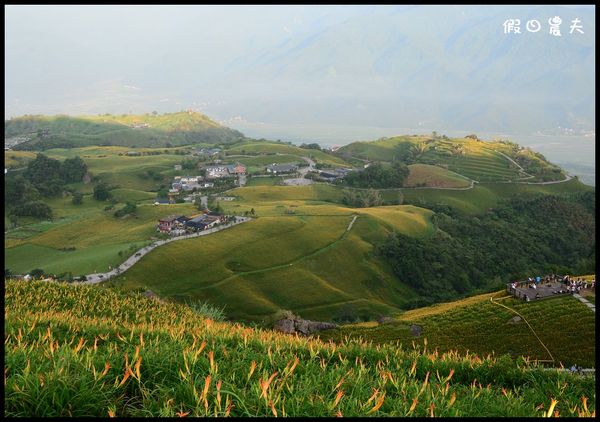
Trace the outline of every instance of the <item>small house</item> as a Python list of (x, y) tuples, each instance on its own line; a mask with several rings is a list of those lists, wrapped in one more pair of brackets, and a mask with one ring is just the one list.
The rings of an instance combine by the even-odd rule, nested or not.
[(162, 233), (168, 233), (179, 224), (178, 220), (177, 219), (181, 216), (171, 215), (166, 217), (159, 219), (158, 230)]
[(246, 172), (246, 167), (242, 165), (239, 163), (238, 163), (234, 165), (228, 165), (226, 166), (229, 173), (230, 174), (236, 174), (234, 175), (241, 174), (245, 174)]
[(294, 164), (278, 164), (272, 163), (274, 164), (269, 165), (265, 168), (268, 173), (279, 174), (286, 174), (293, 173), (297, 172), (298, 168), (298, 166)]

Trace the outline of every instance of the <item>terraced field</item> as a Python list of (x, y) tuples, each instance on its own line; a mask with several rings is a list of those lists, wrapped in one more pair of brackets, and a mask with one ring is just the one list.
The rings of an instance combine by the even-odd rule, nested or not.
[[(451, 170), (475, 180), (482, 181), (491, 181), (512, 180), (524, 176), (517, 167), (500, 154), (486, 146), (481, 142), (463, 139), (450, 142), (437, 141), (435, 145), (435, 149), (430, 149), (424, 153), (421, 159), (424, 162), (431, 162), (441, 166), (446, 166)], [(461, 148), (461, 153), (453, 153), (453, 148)]]
[(498, 143), (479, 141), (467, 138), (459, 138), (450, 140), (434, 139), (426, 136), (401, 136), (372, 142), (356, 142), (340, 148), (335, 154), (348, 160), (352, 157), (363, 160), (390, 161), (394, 159), (400, 159), (411, 153), (418, 163), (436, 165), (475, 180), (484, 182), (514, 180), (526, 176), (517, 166), (501, 154), (493, 149)]
[(468, 178), (438, 166), (423, 164), (412, 164), (408, 166), (409, 170), (409, 174), (404, 182), (403, 186), (408, 187), (418, 187), (423, 186), (430, 187), (453, 188), (465, 188), (470, 186), (470, 182)]
[[(406, 346), (413, 342), (424, 345), (426, 340), (428, 349), (437, 349), (441, 354), (452, 349), (463, 353), (474, 350), (481, 354), (509, 354), (514, 357), (525, 356), (556, 366), (562, 365), (568, 367), (575, 364), (585, 367), (595, 367), (595, 314), (575, 298), (568, 296), (559, 297), (526, 303), (508, 296), (503, 292), (472, 297), (461, 301), (408, 311), (383, 324), (375, 322), (342, 326), (339, 330), (323, 332), (320, 336), (322, 340), (349, 338), (359, 338), (376, 343), (398, 342)], [(489, 300), (493, 296), (500, 303), (516, 311), (530, 323), (531, 327), (522, 320), (514, 321), (516, 314)], [(419, 327), (420, 335), (416, 336), (411, 332), (411, 324)]]
[(398, 199), (400, 193), (402, 193), (404, 202), (426, 207), (438, 204), (445, 204), (467, 213), (475, 214), (484, 212), (488, 209), (495, 206), (501, 199), (508, 198), (519, 193), (532, 193), (555, 194), (575, 192), (584, 192), (594, 190), (594, 188), (586, 185), (575, 179), (563, 183), (544, 185), (537, 185), (501, 183), (480, 183), (475, 185), (473, 189), (463, 190), (419, 189), (409, 189), (387, 190), (381, 191), (381, 196), (386, 200), (393, 201)]

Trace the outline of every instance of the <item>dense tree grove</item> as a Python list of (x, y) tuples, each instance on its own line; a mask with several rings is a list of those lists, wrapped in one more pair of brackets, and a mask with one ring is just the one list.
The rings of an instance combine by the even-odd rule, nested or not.
[(594, 273), (595, 267), (595, 192), (564, 196), (538, 196), (532, 197), (518, 196), (484, 215), (477, 216), (449, 215), (440, 210), (434, 216), (435, 232), (430, 238), (418, 239), (394, 233), (378, 249), (378, 253), (388, 260), (397, 276), (417, 290), (423, 298), (413, 305), (418, 306), (437, 301), (449, 300), (475, 291), (501, 287), (505, 282), (530, 276), (552, 273), (571, 274)]
[(386, 165), (378, 163), (370, 164), (365, 170), (350, 172), (345, 178), (345, 182), (350, 186), (364, 188), (395, 188), (402, 187), (403, 183), (409, 172), (407, 165), (399, 161), (395, 161), (390, 165)]
[(38, 153), (36, 158), (30, 162), (23, 174), (5, 178), (5, 201), (9, 215), (14, 216), (32, 216), (38, 218), (52, 218), (52, 209), (42, 201), (42, 197), (51, 197), (60, 194), (64, 189), (66, 184), (81, 181), (88, 168), (81, 158), (77, 157), (61, 162)]
[(302, 143), (300, 146), (300, 148), (307, 149), (314, 149), (319, 150), (321, 149), (319, 144), (315, 143), (311, 143), (307, 144), (306, 143)]

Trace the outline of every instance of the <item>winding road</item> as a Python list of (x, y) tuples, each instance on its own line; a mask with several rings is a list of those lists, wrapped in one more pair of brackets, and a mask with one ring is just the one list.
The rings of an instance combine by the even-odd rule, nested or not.
[(252, 220), (250, 217), (242, 217), (236, 216), (236, 221), (233, 223), (224, 224), (217, 227), (189, 235), (179, 236), (164, 240), (157, 241), (139, 250), (125, 261), (117, 267), (106, 273), (98, 273), (86, 275), (86, 280), (77, 284), (96, 284), (109, 279), (114, 276), (122, 274), (136, 263), (144, 256), (159, 246), (175, 241), (188, 239), (211, 234), (242, 223)]

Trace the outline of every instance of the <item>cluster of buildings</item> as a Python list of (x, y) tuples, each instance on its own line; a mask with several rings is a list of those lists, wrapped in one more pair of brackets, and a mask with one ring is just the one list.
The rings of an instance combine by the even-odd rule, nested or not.
[(237, 164), (219, 165), (205, 166), (204, 168), (206, 171), (206, 178), (211, 179), (233, 177), (246, 174), (246, 167), (239, 163), (235, 163)]
[(276, 174), (274, 175), (281, 174), (287, 174), (296, 173), (298, 170), (298, 166), (294, 164), (274, 164), (276, 163), (266, 166), (266, 172), (269, 173)]
[(333, 182), (337, 180), (342, 179), (352, 170), (344, 168), (336, 168), (334, 169), (324, 169), (318, 170), (319, 176), (323, 179), (328, 182)]
[(221, 148), (202, 148), (200, 149), (196, 149), (192, 150), (192, 155), (208, 157), (213, 157), (218, 155), (222, 152)]
[(172, 215), (159, 219), (157, 227), (157, 231), (168, 234), (172, 236), (182, 235), (192, 233), (209, 229), (219, 224), (226, 222), (227, 216), (214, 213), (209, 213), (207, 214), (201, 214), (188, 217), (181, 215)]
[(214, 187), (214, 183), (205, 181), (202, 176), (175, 176), (169, 191), (170, 194), (177, 194), (183, 191), (191, 192), (195, 189), (197, 190), (205, 188), (210, 188)]

